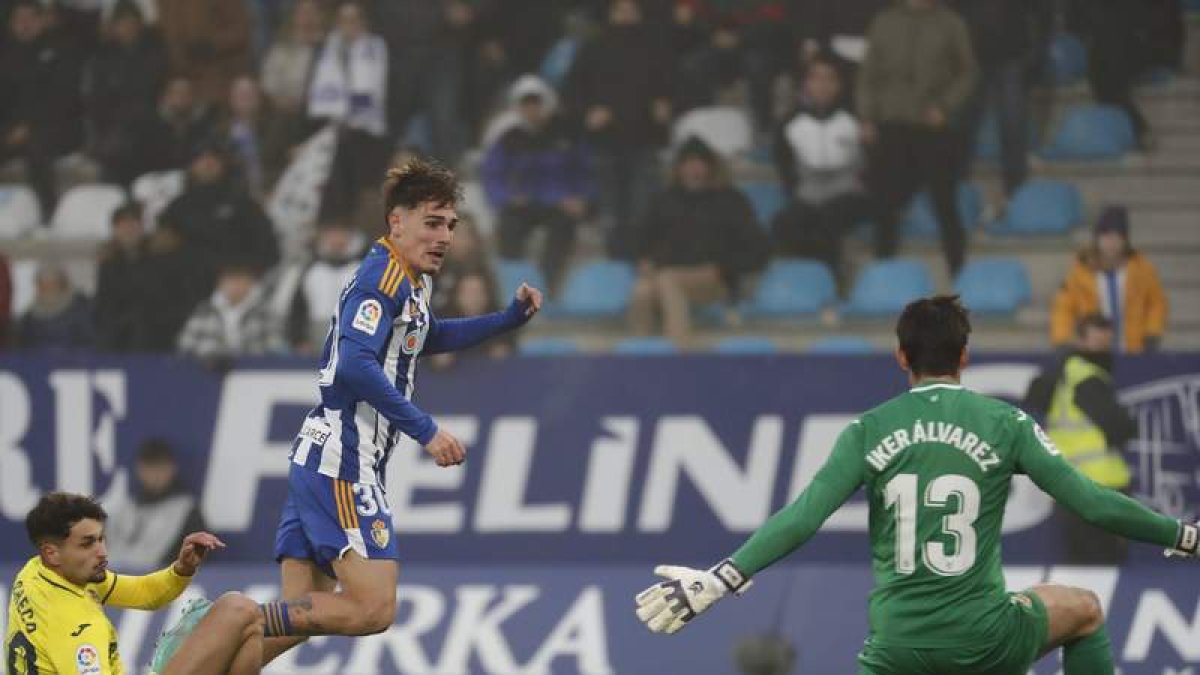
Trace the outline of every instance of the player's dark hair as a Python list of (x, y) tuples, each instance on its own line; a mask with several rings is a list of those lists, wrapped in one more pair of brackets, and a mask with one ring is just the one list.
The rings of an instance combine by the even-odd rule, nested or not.
[(967, 310), (961, 303), (957, 295), (940, 295), (913, 301), (905, 307), (896, 325), (896, 333), (901, 351), (905, 354), (912, 374), (927, 376), (954, 375), (958, 373), (962, 351), (967, 344), (971, 329)]
[(455, 205), (462, 198), (462, 188), (456, 176), (449, 170), (436, 162), (419, 158), (414, 158), (407, 161), (401, 166), (392, 168), (387, 171), (382, 189), (386, 217), (397, 206), (412, 210), (422, 203), (431, 202), (440, 207)]
[(25, 525), (29, 539), (36, 546), (48, 540), (61, 541), (68, 537), (71, 529), (76, 523), (88, 518), (103, 522), (107, 520), (107, 514), (101, 505), (90, 496), (61, 492), (53, 492), (42, 497), (37, 504), (26, 516)]

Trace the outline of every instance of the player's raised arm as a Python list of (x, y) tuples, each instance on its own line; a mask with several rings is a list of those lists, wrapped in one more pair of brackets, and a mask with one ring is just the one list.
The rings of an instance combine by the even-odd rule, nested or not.
[(96, 590), (104, 604), (118, 607), (145, 610), (157, 610), (175, 600), (187, 587), (206, 556), (209, 552), (225, 547), (224, 543), (214, 535), (206, 532), (195, 532), (184, 537), (178, 558), (171, 566), (147, 575), (134, 576), (109, 573), (104, 581), (97, 585)]
[(522, 284), (518, 289), (508, 307), (503, 310), (479, 316), (440, 320), (432, 316), (430, 330), (422, 353), (429, 355), (468, 349), (492, 337), (524, 325), (540, 310), (543, 300), (541, 290)]
[(1182, 523), (1158, 513), (1117, 491), (1100, 486), (1080, 473), (1065, 460), (1039, 425), (1025, 413), (1016, 410), (1012, 424), (1015, 433), (1014, 444), (1018, 466), (1044, 491), (1090, 524), (1126, 538), (1163, 546), (1180, 555), (1196, 556), (1198, 544), (1196, 525)]
[(809, 485), (792, 503), (774, 514), (731, 556), (707, 571), (673, 566), (658, 566), (654, 572), (666, 579), (637, 595), (638, 617), (654, 632), (674, 633), (731, 591), (739, 595), (751, 585), (750, 577), (798, 548), (816, 533), (825, 520), (845, 502), (863, 482), (863, 443), (861, 422), (855, 421), (840, 435), (830, 456)]

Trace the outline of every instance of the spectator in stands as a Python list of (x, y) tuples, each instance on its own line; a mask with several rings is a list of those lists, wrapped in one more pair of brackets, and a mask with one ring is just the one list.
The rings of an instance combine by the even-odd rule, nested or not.
[(0, 252), (0, 351), (5, 350), (9, 345), (9, 338), (12, 322), (13, 286), (9, 260)]
[(134, 155), (137, 162), (134, 174), (182, 169), (187, 165), (195, 148), (213, 133), (214, 123), (210, 108), (196, 99), (190, 79), (175, 77), (169, 80), (161, 95), (156, 112), (144, 126), (138, 136), (137, 151)]
[[(856, 0), (852, 3), (841, 0), (793, 0), (790, 15), (790, 22), (797, 30), (795, 42), (799, 49), (799, 60), (803, 63), (821, 54), (832, 54), (835, 61), (843, 71), (844, 82), (856, 82), (858, 69), (867, 51), (866, 37), (870, 23), (874, 17), (890, 4), (892, 0)], [(854, 92), (852, 86), (846, 93), (849, 99)]]
[(87, 66), (85, 91), (91, 135), (91, 152), (101, 164), (107, 181), (128, 185), (137, 177), (141, 162), (136, 156), (139, 136), (145, 133), (145, 123), (155, 115), (155, 105), (166, 82), (167, 68), (165, 48), (157, 34), (147, 29), (136, 3), (124, 0), (116, 5), (107, 23), (103, 42)]
[(957, 0), (956, 8), (965, 20), (979, 67), (979, 83), (963, 110), (962, 129), (964, 133), (962, 175), (969, 174), (979, 130), (989, 111), (993, 112), (999, 134), (1001, 176), (1006, 196), (1011, 197), (1028, 176), (1028, 145), (1030, 109), (1027, 97), (1032, 77), (1040, 73), (1044, 63), (1053, 23), (1053, 4), (1039, 0)]
[(83, 139), (80, 60), (63, 41), (55, 40), (47, 29), (47, 11), (36, 0), (19, 0), (12, 8), (8, 22), (9, 38), (0, 56), (0, 88), (4, 101), (0, 108), (0, 165), (14, 159), (23, 161), (28, 181), (37, 194), (42, 211), (48, 221), (57, 199), (57, 189), (54, 166), (55, 161), (81, 148)]
[(166, 43), (172, 73), (193, 81), (198, 99), (215, 106), (225, 100), (231, 81), (238, 76), (251, 70), (251, 19), (244, 0), (209, 0), (199, 3), (189, 0), (159, 0), (161, 19), (160, 23)]
[[(493, 252), (480, 232), (473, 216), (468, 212), (460, 212), (460, 221), (456, 230), (454, 243), (438, 276), (430, 302), (431, 311), (438, 317), (457, 318), (501, 310), (502, 293), (493, 263)], [(516, 335), (508, 335), (499, 337), (466, 352), (434, 355), (433, 362), (436, 367), (448, 367), (465, 355), (485, 355), (495, 359), (510, 355), (515, 347)]]
[(310, 76), (324, 38), (324, 17), (318, 0), (298, 0), (293, 7), (287, 26), (267, 52), (261, 69), (260, 78), (263, 91), (269, 97), (277, 118), (276, 123), (285, 130), (284, 135), (292, 144), (303, 141)]
[(816, 57), (806, 65), (801, 107), (779, 127), (774, 147), (778, 172), (792, 199), (788, 207), (776, 216), (771, 226), (775, 255), (815, 258), (829, 265), (836, 278), (842, 279), (842, 240), (868, 211), (860, 177), (863, 161), (858, 124), (853, 114), (840, 104), (842, 87), (839, 70), (833, 60), (825, 57)]
[(1146, 150), (1152, 143), (1148, 122), (1133, 97), (1134, 84), (1147, 66), (1151, 58), (1150, 32), (1152, 14), (1146, 0), (1077, 0), (1071, 3), (1075, 22), (1088, 51), (1088, 78), (1095, 100), (1099, 103), (1120, 107), (1129, 115), (1139, 145)]
[(376, 188), (390, 149), (387, 139), (388, 51), (383, 39), (369, 31), (363, 9), (355, 2), (343, 2), (338, 6), (335, 30), (330, 33), (318, 58), (309, 91), (308, 112), (310, 117), (332, 121), (339, 125), (339, 141), (330, 176), (323, 196), (322, 213), (342, 216), (354, 210), (364, 191)]
[[(1127, 492), (1131, 481), (1131, 470), (1120, 452), (1138, 433), (1138, 424), (1120, 403), (1112, 378), (1114, 343), (1113, 323), (1096, 312), (1085, 316), (1076, 324), (1073, 348), (1058, 364), (1035, 377), (1027, 392), (1021, 408), (1045, 420), (1045, 432), (1067, 461), (1100, 486)], [(1127, 556), (1127, 541), (1123, 538), (1096, 530), (1069, 510), (1057, 506), (1056, 516), (1063, 531), (1065, 548), (1064, 564), (1120, 564)]]
[[(497, 282), (493, 276), (479, 272), (470, 272), (457, 278), (449, 302), (445, 308), (445, 318), (461, 318), (499, 311), (503, 308), (498, 300), (499, 294)], [(432, 362), (435, 367), (446, 368), (465, 358), (476, 356), (485, 356), (489, 358), (505, 358), (515, 352), (516, 333), (507, 333), (487, 342), (467, 350), (437, 354), (432, 357)]]
[(146, 305), (154, 309), (146, 314), (148, 350), (154, 352), (175, 352), (178, 336), (193, 310), (212, 291), (212, 282), (206, 267), (206, 263), (185, 247), (183, 238), (175, 227), (165, 224), (159, 226), (147, 239), (147, 253), (144, 266), (143, 289), (147, 296)]
[(545, 82), (533, 75), (526, 75), (515, 83), (510, 93), (511, 104), (519, 114), (520, 122), (502, 136), (487, 152), (481, 168), (482, 179), (492, 206), (499, 214), (498, 236), (500, 256), (507, 258), (522, 258), (530, 235), (539, 228), (545, 228), (546, 238), (541, 258), (541, 265), (551, 290), (557, 288), (570, 257), (579, 223), (586, 214), (588, 203), (594, 192), (589, 157), (582, 145), (574, 140), (557, 114), (557, 97)]
[[(353, 275), (360, 261), (366, 242), (362, 234), (341, 221), (334, 221), (318, 229), (315, 243), (313, 259), (304, 266), (295, 282), (295, 291), (292, 295), (291, 306), (287, 319), (287, 335), (289, 343), (295, 351), (311, 355), (323, 344), (342, 289)], [(435, 288), (441, 288), (441, 276)]]
[(975, 85), (977, 68), (966, 28), (961, 18), (938, 0), (904, 0), (881, 12), (872, 23), (868, 35), (868, 51), (859, 75), (857, 97), (863, 140), (871, 146), (869, 188), (877, 202), (875, 253), (883, 259), (894, 255), (898, 245), (898, 224), (901, 214), (916, 191), (924, 187), (929, 191), (941, 233), (942, 247), (952, 276), (961, 269), (965, 256), (965, 233), (956, 205), (958, 158), (958, 137), (951, 125)]
[(128, 203), (115, 210), (112, 215), (112, 238), (101, 248), (95, 303), (95, 322), (98, 348), (110, 351), (141, 351), (150, 349), (152, 341), (149, 315), (159, 309), (152, 304), (152, 289), (148, 288), (147, 265), (149, 243), (145, 235), (141, 207), (136, 203)]
[(626, 259), (631, 258), (635, 239), (634, 219), (642, 210), (657, 181), (657, 150), (665, 143), (672, 112), (669, 90), (670, 61), (657, 36), (643, 24), (641, 5), (637, 0), (612, 0), (608, 7), (608, 25), (592, 40), (581, 47), (565, 86), (565, 97), (568, 107), (584, 129), (586, 140), (595, 153), (604, 211), (614, 220), (608, 244), (610, 255)]
[[(477, 14), (475, 4), (460, 0), (372, 0), (372, 24), (378, 27), (387, 44), (391, 59), (388, 88), (388, 119), (393, 145), (414, 144), (451, 167), (468, 145), (462, 96), (468, 59), (477, 29)], [(410, 123), (422, 114), (428, 124), (429, 137), (416, 142), (406, 138)], [(502, 3), (506, 8), (519, 3)]]
[(267, 297), (259, 283), (259, 275), (254, 265), (231, 260), (220, 269), (215, 290), (210, 298), (195, 308), (178, 339), (178, 352), (218, 364), (232, 357), (280, 354), (286, 350), (281, 323), (271, 310)]
[(226, 139), (238, 161), (244, 183), (252, 196), (261, 199), (268, 193), (282, 170), (286, 161), (289, 140), (285, 135), (287, 130), (279, 125), (269, 103), (264, 99), (258, 82), (249, 76), (235, 78), (231, 85), (228, 102), (228, 114), (224, 127)]
[(134, 571), (158, 569), (175, 559), (179, 540), (188, 533), (207, 530), (196, 495), (183, 483), (172, 444), (163, 438), (148, 438), (137, 449), (133, 470), (136, 486), (132, 494), (120, 494), (106, 500), (104, 505), (110, 519), (106, 524), (105, 535), (111, 547), (110, 563)]
[(1128, 210), (1122, 206), (1109, 206), (1102, 211), (1095, 227), (1092, 244), (1077, 255), (1076, 260), (1054, 300), (1051, 321), (1051, 340), (1056, 345), (1066, 345), (1071, 339), (1074, 327), (1082, 318), (1098, 312), (1112, 322), (1116, 338), (1116, 349), (1120, 352), (1136, 353), (1159, 350), (1166, 326), (1168, 310), (1167, 298), (1153, 264), (1131, 246)]
[(651, 334), (657, 314), (661, 314), (665, 335), (685, 347), (691, 336), (691, 309), (696, 305), (737, 300), (739, 276), (761, 267), (766, 258), (766, 246), (751, 206), (745, 196), (730, 184), (727, 168), (717, 154), (701, 141), (692, 138), (681, 147), (675, 158), (672, 184), (653, 198), (645, 216), (636, 253), (639, 273), (630, 308), (630, 325), (637, 334)]
[(21, 318), (16, 330), (16, 344), (23, 349), (83, 349), (93, 346), (93, 330), (91, 304), (87, 298), (75, 290), (61, 265), (46, 262), (40, 265), (35, 276), (35, 295), (32, 305)]
[(243, 261), (260, 275), (279, 261), (279, 250), (273, 226), (261, 207), (238, 182), (233, 174), (229, 147), (218, 139), (212, 139), (201, 144), (196, 151), (189, 170), (188, 186), (184, 193), (171, 202), (159, 218), (162, 224), (173, 229), (181, 237), (184, 252), (197, 263), (196, 270), (203, 275), (198, 287), (205, 296), (211, 291), (216, 269), (231, 259)]

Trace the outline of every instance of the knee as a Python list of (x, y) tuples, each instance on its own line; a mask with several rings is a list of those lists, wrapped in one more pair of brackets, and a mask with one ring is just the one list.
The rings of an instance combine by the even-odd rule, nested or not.
[(1081, 634), (1089, 635), (1100, 629), (1104, 624), (1105, 620), (1102, 605), (1097, 594), (1089, 590), (1080, 590), (1080, 609)]
[(211, 612), (213, 615), (227, 617), (230, 622), (246, 627), (261, 627), (261, 622), (262, 613), (258, 604), (244, 594), (230, 591), (224, 594), (214, 602)]
[(396, 604), (394, 594), (383, 594), (360, 603), (362, 610), (358, 618), (355, 634), (360, 635), (369, 635), (385, 632), (393, 623), (395, 618)]

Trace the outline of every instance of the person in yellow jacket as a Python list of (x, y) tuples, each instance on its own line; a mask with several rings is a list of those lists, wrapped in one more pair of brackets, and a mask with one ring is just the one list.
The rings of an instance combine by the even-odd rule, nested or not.
[[(1099, 314), (1090, 314), (1077, 323), (1075, 348), (1057, 365), (1038, 376), (1031, 384), (1022, 407), (1045, 420), (1045, 431), (1064, 458), (1097, 484), (1119, 491), (1127, 491), (1131, 482), (1131, 470), (1119, 450), (1138, 433), (1137, 423), (1120, 404), (1112, 378), (1114, 332), (1112, 322)], [(1119, 563), (1126, 557), (1126, 542), (1089, 526), (1073, 514), (1063, 511), (1058, 514), (1063, 530), (1067, 564)]]
[[(108, 569), (104, 530), (107, 515), (99, 504), (88, 496), (58, 492), (45, 495), (26, 517), (26, 531), (39, 552), (19, 571), (12, 586), (3, 656), (8, 675), (121, 675), (125, 672), (118, 651), (117, 633), (104, 612), (104, 606), (150, 610), (163, 608), (184, 591), (207, 553), (225, 545), (215, 536), (205, 532), (193, 533), (184, 538), (178, 558), (169, 567), (145, 576), (120, 575)], [(256, 602), (233, 592), (219, 599), (160, 675), (212, 675), (258, 673), (261, 667), (262, 628)]]
[(1117, 352), (1138, 353), (1156, 350), (1160, 345), (1167, 321), (1168, 305), (1166, 296), (1153, 264), (1143, 255), (1132, 248), (1130, 243), (1128, 211), (1123, 206), (1109, 206), (1102, 212), (1095, 227), (1093, 245), (1081, 251), (1054, 300), (1051, 319), (1051, 341), (1057, 346), (1069, 346), (1076, 323), (1088, 314), (1099, 313), (1112, 321), (1117, 339)]

